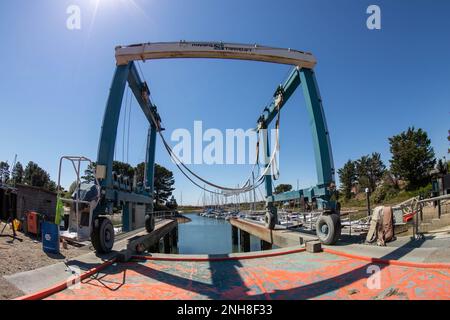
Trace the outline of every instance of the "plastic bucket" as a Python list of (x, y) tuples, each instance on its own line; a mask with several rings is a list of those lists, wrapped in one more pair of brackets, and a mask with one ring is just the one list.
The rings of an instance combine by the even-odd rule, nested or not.
[(43, 251), (47, 253), (59, 254), (60, 252), (60, 247), (59, 228), (56, 224), (48, 222), (43, 222), (42, 225), (42, 235)]

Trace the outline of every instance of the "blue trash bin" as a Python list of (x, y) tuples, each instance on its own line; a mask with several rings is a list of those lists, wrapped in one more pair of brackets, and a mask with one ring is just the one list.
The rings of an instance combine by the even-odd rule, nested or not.
[(42, 235), (43, 251), (47, 253), (59, 254), (60, 252), (60, 247), (59, 228), (56, 224), (48, 222), (42, 222)]

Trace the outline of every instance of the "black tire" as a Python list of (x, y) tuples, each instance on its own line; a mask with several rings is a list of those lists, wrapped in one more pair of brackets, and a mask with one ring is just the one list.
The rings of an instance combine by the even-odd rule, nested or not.
[(335, 228), (335, 232), (332, 244), (336, 244), (339, 239), (341, 235), (342, 225), (341, 227), (340, 216), (339, 214), (331, 214), (331, 216), (334, 222)]
[(330, 245), (335, 244), (338, 240), (341, 234), (341, 227), (340, 222), (339, 215), (335, 214), (324, 214), (319, 217), (316, 226), (316, 233), (319, 239), (323, 244)]
[(150, 233), (155, 230), (155, 219), (153, 214), (149, 214), (151, 215), (146, 215), (145, 220), (145, 227), (147, 232)]
[(274, 230), (275, 229), (276, 221), (275, 215), (271, 212), (269, 210), (266, 214), (264, 219), (265, 227), (270, 230)]
[(114, 243), (114, 228), (110, 220), (104, 217), (100, 217), (94, 222), (94, 226), (91, 235), (91, 242), (97, 253), (108, 253), (112, 250)]

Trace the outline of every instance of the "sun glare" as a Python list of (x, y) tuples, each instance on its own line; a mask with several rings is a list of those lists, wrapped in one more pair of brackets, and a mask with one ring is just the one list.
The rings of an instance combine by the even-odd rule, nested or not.
[(94, 22), (100, 10), (106, 9), (111, 10), (121, 10), (125, 9), (132, 14), (138, 14), (145, 18), (145, 19), (150, 20), (147, 14), (141, 6), (136, 0), (90, 0), (90, 4), (92, 8), (93, 16), (93, 22)]

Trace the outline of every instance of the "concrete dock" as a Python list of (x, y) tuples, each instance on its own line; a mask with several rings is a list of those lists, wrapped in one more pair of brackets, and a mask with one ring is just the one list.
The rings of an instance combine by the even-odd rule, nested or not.
[[(411, 236), (398, 237), (396, 241), (389, 243), (384, 247), (360, 243), (364, 240), (358, 236), (353, 236), (343, 235), (337, 244), (330, 246), (322, 245), (323, 248), (334, 249), (344, 253), (355, 255), (373, 257), (373, 258), (427, 263), (446, 262), (450, 263), (450, 234), (446, 235), (429, 235), (419, 240), (411, 240)], [(309, 241), (316, 241), (319, 239), (313, 234), (296, 229), (288, 229), (278, 226), (273, 230), (269, 230), (259, 223), (243, 219), (230, 219), (231, 225), (239, 230), (239, 233), (247, 233), (279, 247), (286, 247), (298, 245), (304, 245)]]
[[(92, 254), (80, 257), (77, 262), (71, 261), (71, 265), (81, 266), (84, 271), (90, 270), (77, 287), (55, 286), (68, 277), (66, 264), (59, 264), (24, 274), (12, 276), (9, 280), (27, 293), (34, 293), (33, 297), (55, 300), (77, 299), (88, 300), (117, 299), (121, 300), (208, 299), (350, 299), (354, 300), (361, 299), (421, 299), (450, 300), (450, 250), (448, 246), (450, 235), (413, 241), (404, 238), (386, 247), (371, 246), (349, 242), (344, 238), (335, 246), (323, 246), (323, 251), (315, 253), (306, 252), (304, 244), (315, 241), (315, 236), (292, 230), (283, 229), (267, 230), (260, 224), (242, 220), (231, 220), (232, 227), (240, 226), (240, 233), (252, 234), (283, 248), (263, 251), (220, 255), (175, 255), (153, 253), (145, 255), (134, 254), (129, 261), (108, 260), (114, 256), (98, 257)], [(170, 222), (159, 223), (154, 235), (141, 234), (119, 241), (115, 250), (132, 249), (142, 242), (151, 245), (151, 241), (170, 229)]]
[[(75, 274), (83, 273), (101, 265), (106, 262), (116, 257), (125, 250), (133, 248), (139, 243), (145, 241), (147, 246), (153, 245), (161, 239), (177, 225), (177, 222), (171, 219), (167, 219), (156, 222), (155, 230), (149, 235), (144, 227), (126, 234), (122, 234), (118, 236), (111, 253), (107, 254), (97, 255), (94, 251), (77, 257), (68, 261), (64, 261), (34, 270), (19, 273), (3, 277), (8, 281), (26, 294), (31, 294), (59, 284), (65, 281)], [(131, 254), (135, 250), (130, 250)]]
[(277, 246), (278, 247), (286, 247), (300, 245), (304, 245), (306, 241), (311, 241), (318, 240), (317, 236), (310, 234), (302, 233), (294, 231), (284, 228), (275, 228), (275, 230), (270, 230), (264, 227), (261, 223), (253, 222), (248, 220), (242, 219), (230, 219), (229, 221), (232, 226), (240, 230), (250, 234), (266, 242)]
[[(312, 253), (297, 251), (300, 247), (277, 249), (278, 256), (263, 256), (264, 252), (233, 255), (227, 260), (222, 256), (215, 260), (215, 256), (187, 256), (155, 255), (147, 259), (111, 265), (92, 277), (81, 282), (80, 288), (63, 290), (46, 298), (52, 300), (65, 300), (69, 299), (96, 300), (132, 299), (143, 300), (169, 300), (192, 299), (196, 300), (215, 299), (225, 300), (232, 299), (244, 300), (299, 299), (369, 299), (373, 300), (384, 299), (400, 299), (404, 300), (421, 299), (450, 299), (450, 269), (436, 266), (432, 268), (411, 267), (374, 263), (327, 253)], [(371, 278), (373, 270), (378, 271), (375, 276)]]

